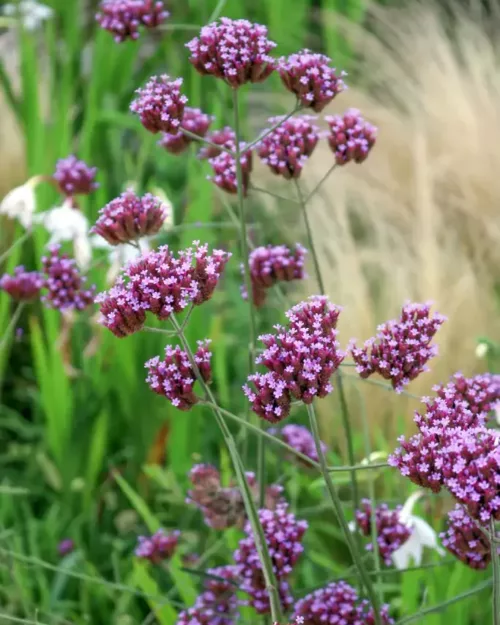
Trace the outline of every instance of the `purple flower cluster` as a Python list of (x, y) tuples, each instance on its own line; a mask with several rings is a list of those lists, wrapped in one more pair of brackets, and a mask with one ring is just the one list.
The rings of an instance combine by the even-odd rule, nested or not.
[[(262, 161), (276, 174), (288, 179), (300, 177), (302, 170), (308, 159), (312, 154), (320, 138), (320, 129), (312, 122), (317, 118), (307, 115), (303, 115), (286, 120), (277, 128), (262, 139), (258, 145), (258, 154)], [(270, 125), (274, 125), (280, 121), (279, 117), (269, 118)]]
[[(234, 130), (227, 126), (223, 128), (213, 131), (206, 136), (206, 139), (216, 146), (221, 146), (229, 149), (234, 150), (236, 140), (236, 136)], [(198, 158), (204, 160), (213, 158), (221, 154), (221, 150), (211, 145), (205, 145), (198, 151)]]
[(238, 575), (235, 566), (225, 566), (207, 570), (207, 576), (204, 583), (205, 590), (197, 599), (194, 606), (180, 613), (176, 625), (232, 625), (236, 618), (236, 612), (239, 604), (236, 594), (238, 587)]
[(0, 289), (6, 292), (13, 299), (17, 301), (28, 302), (35, 299), (39, 296), (40, 291), (44, 284), (43, 276), (38, 272), (26, 272), (23, 266), (19, 266), (15, 268), (13, 275), (4, 274), (0, 279)]
[[(307, 251), (303, 246), (297, 243), (293, 251), (285, 245), (259, 247), (254, 249), (249, 256), (249, 260), (252, 288), (252, 297), (254, 306), (259, 307), (264, 304), (267, 290), (279, 282), (286, 282), (305, 279), (307, 277), (304, 270), (305, 258)], [(243, 298), (247, 298), (246, 289), (243, 285), (242, 290)]]
[(257, 357), (256, 363), (266, 367), (270, 373), (251, 375), (248, 380), (254, 384), (255, 390), (247, 385), (243, 386), (245, 393), (252, 403), (252, 409), (261, 417), (273, 423), (278, 422), (288, 416), (292, 397), (307, 404), (311, 404), (315, 397), (322, 398), (331, 393), (333, 388), (329, 380), (344, 358), (344, 353), (339, 350), (336, 327), (340, 309), (329, 302), (328, 298), (321, 296), (314, 296), (298, 304), (286, 313), (289, 322), (286, 327), (276, 326), (276, 334), (270, 334), (259, 337), (265, 346), (263, 353)]
[(330, 67), (331, 59), (324, 55), (315, 53), (305, 49), (286, 58), (284, 57), (279, 60), (278, 69), (282, 82), (287, 89), (296, 95), (299, 106), (312, 108), (316, 112), (322, 111), (335, 96), (346, 89), (343, 79), (346, 75), (345, 71), (337, 72), (335, 68)]
[(149, 193), (140, 198), (132, 190), (128, 190), (100, 209), (98, 218), (91, 231), (105, 239), (110, 245), (117, 245), (133, 241), (145, 236), (151, 236), (159, 231), (168, 215), (170, 208), (158, 198)]
[(181, 93), (182, 79), (171, 80), (167, 74), (160, 76), (152, 76), (144, 87), (136, 90), (138, 97), (130, 104), (130, 110), (138, 115), (143, 126), (150, 132), (154, 134), (160, 132), (176, 134), (181, 127), (187, 97)]
[[(355, 589), (345, 582), (341, 581), (329, 585), (310, 594), (297, 602), (294, 617), (297, 623), (301, 618), (306, 625), (328, 625), (332, 624), (345, 625), (373, 625), (375, 621), (373, 611), (368, 602), (360, 600)], [(386, 625), (390, 625), (395, 622), (390, 618), (387, 605), (383, 605), (380, 610), (381, 621)]]
[[(190, 470), (189, 477), (193, 487), (188, 493), (187, 502), (195, 504), (202, 513), (206, 524), (214, 529), (219, 530), (234, 526), (243, 527), (246, 520), (246, 515), (243, 497), (238, 487), (231, 485), (227, 487), (222, 486), (220, 473), (214, 466), (207, 464), (197, 464)], [(266, 488), (264, 504), (267, 509), (274, 510), (281, 500), (282, 488), (279, 484), (271, 484)], [(259, 485), (253, 473), (247, 472), (246, 476), (255, 501), (259, 499)]]
[(168, 534), (161, 528), (150, 537), (138, 536), (138, 544), (135, 550), (135, 555), (139, 558), (146, 559), (155, 564), (172, 557), (177, 547), (180, 534), (180, 532), (176, 530)]
[(100, 303), (101, 323), (109, 329), (118, 337), (124, 337), (142, 329), (145, 322), (146, 312), (150, 312), (160, 320), (166, 320), (174, 313), (180, 313), (188, 304), (199, 305), (211, 298), (226, 264), (230, 258), (230, 254), (221, 250), (214, 250), (212, 255), (208, 255), (208, 247), (195, 241), (192, 248), (179, 252), (177, 259), (167, 245), (142, 256), (127, 267), (124, 273), (128, 281), (121, 277), (109, 291), (101, 293), (95, 300)]
[[(214, 119), (214, 117), (204, 113), (197, 108), (186, 107), (185, 109), (180, 128), (188, 131), (200, 137), (204, 137)], [(178, 154), (183, 152), (187, 149), (194, 139), (181, 132), (177, 132), (173, 134), (169, 133), (164, 133), (158, 144), (167, 151), (173, 154)]]
[(486, 524), (491, 518), (500, 519), (500, 482), (497, 477), (500, 465), (500, 438), (498, 432), (485, 427), (487, 412), (477, 412), (481, 405), (485, 411), (491, 408), (499, 388), (497, 376), (478, 376), (469, 380), (459, 374), (448, 385), (436, 388), (438, 395), (435, 399), (423, 398), (427, 409), (424, 415), (416, 413), (415, 419), (419, 432), (407, 440), (403, 437), (399, 438), (400, 446), (388, 460), (391, 465), (397, 467), (401, 474), (420, 486), (439, 492), (444, 486), (458, 502), (464, 505), (472, 518)]
[[(318, 462), (319, 460), (314, 440), (310, 432), (306, 427), (294, 424), (289, 424), (283, 427), (279, 435), (285, 443), (292, 447), (312, 460)], [(307, 466), (310, 466), (300, 459), (290, 454), (290, 459), (302, 463)], [(323, 442), (321, 442), (321, 447), (323, 454), (327, 453), (328, 449), (327, 445)]]
[(99, 7), (99, 11), (96, 15), (96, 20), (103, 29), (109, 32), (113, 35), (116, 42), (120, 43), (128, 39), (135, 40), (139, 38), (139, 27), (143, 26), (149, 29), (155, 28), (165, 21), (170, 14), (166, 11), (162, 0), (103, 0)]
[[(237, 194), (238, 188), (236, 158), (227, 152), (221, 152), (219, 155), (209, 159), (209, 163), (213, 171), (213, 176), (208, 177), (216, 186), (230, 194)], [(247, 195), (253, 163), (252, 152), (247, 150), (240, 153), (240, 160), (242, 172), (243, 194)], [(243, 151), (245, 144), (241, 143), (241, 147)]]
[(73, 551), (75, 547), (74, 541), (71, 539), (67, 538), (60, 541), (57, 549), (60, 556), (64, 556), (67, 555)]
[(61, 311), (70, 310), (82, 310), (91, 305), (94, 300), (95, 286), (85, 290), (86, 278), (81, 275), (77, 268), (75, 260), (70, 258), (65, 254), (61, 254), (59, 244), (50, 247), (48, 256), (41, 258), (45, 275), (44, 287), (48, 292), (41, 298), (48, 308), (53, 308)]
[[(193, 393), (193, 387), (196, 381), (196, 374), (190, 362), (188, 355), (178, 346), (174, 347), (167, 345), (165, 349), (165, 356), (162, 361), (158, 356), (146, 361), (145, 366), (148, 370), (147, 383), (154, 392), (167, 398), (178, 410), (189, 411), (200, 399)], [(198, 341), (198, 348), (195, 354), (195, 361), (202, 378), (207, 384), (211, 379), (211, 353), (208, 347), (210, 340)]]
[(86, 195), (97, 189), (99, 185), (95, 182), (95, 178), (97, 171), (97, 167), (90, 167), (83, 161), (78, 159), (73, 154), (64, 159), (59, 159), (56, 164), (55, 172), (52, 179), (56, 182), (61, 193), (69, 197), (76, 195)]
[(248, 82), (263, 82), (274, 70), (277, 62), (268, 53), (277, 45), (267, 38), (267, 27), (242, 19), (234, 20), (227, 18), (221, 18), (220, 23), (215, 22), (203, 27), (199, 36), (190, 41), (186, 45), (190, 52), (189, 60), (198, 72), (204, 75), (210, 75), (222, 79), (233, 88), (237, 88)]
[(403, 308), (400, 319), (389, 321), (379, 327), (377, 336), (366, 341), (363, 348), (356, 347), (355, 341), (351, 341), (350, 348), (351, 355), (357, 365), (356, 369), (362, 378), (367, 378), (376, 372), (391, 383), (396, 392), (401, 392), (406, 385), (421, 373), (428, 370), (427, 362), (437, 354), (437, 346), (430, 344), (438, 329), (446, 319), (443, 315), (437, 314), (430, 315), (430, 304), (406, 303)]
[(362, 163), (368, 156), (369, 152), (375, 143), (377, 135), (377, 128), (365, 121), (357, 109), (349, 109), (342, 115), (326, 116), (325, 120), (328, 124), (330, 128), (330, 133), (328, 137), (328, 142), (331, 149), (335, 156), (337, 165), (344, 165), (351, 161), (358, 163)]
[(487, 568), (491, 560), (491, 542), (485, 532), (487, 528), (480, 529), (477, 523), (471, 519), (464, 510), (462, 506), (457, 505), (454, 510), (448, 512), (448, 527), (446, 532), (439, 534), (444, 546), (461, 561), (471, 568), (480, 570)]
[[(263, 529), (279, 591), (282, 604), (285, 609), (291, 606), (292, 601), (287, 580), (303, 550), (301, 542), (308, 525), (306, 521), (296, 519), (295, 515), (289, 513), (287, 504), (279, 504), (274, 511), (264, 509), (259, 511), (259, 518)], [(240, 586), (241, 590), (250, 596), (250, 605), (260, 614), (266, 614), (270, 612), (269, 598), (251, 526), (249, 521), (245, 527), (246, 537), (239, 542), (238, 548), (234, 554), (238, 575), (241, 581)]]
[[(402, 507), (400, 506), (391, 511), (386, 504), (381, 504), (375, 508), (375, 518), (377, 537), (377, 541), (380, 555), (388, 567), (392, 564), (392, 554), (408, 540), (412, 532), (411, 528), (402, 523), (400, 517)], [(356, 511), (355, 516), (357, 526), (362, 534), (367, 537), (371, 537), (372, 531), (372, 506), (370, 500), (365, 499), (361, 501), (362, 508)], [(374, 548), (371, 542), (366, 545), (366, 549), (370, 551)]]

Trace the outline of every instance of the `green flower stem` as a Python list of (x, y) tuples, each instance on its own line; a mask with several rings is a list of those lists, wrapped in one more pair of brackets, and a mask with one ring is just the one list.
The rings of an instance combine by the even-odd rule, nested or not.
[[(344, 371), (343, 377), (351, 378), (356, 380), (382, 388), (394, 394), (394, 390), (392, 386), (383, 382), (369, 378), (361, 378), (357, 376), (350, 374), (346, 374)], [(407, 391), (403, 390), (398, 394), (421, 401), (421, 396), (413, 394)]]
[[(347, 401), (343, 386), (342, 374), (338, 368), (335, 375), (341, 412), (341, 416), (346, 439), (349, 464), (355, 465), (354, 443)], [(318, 257), (315, 246), (307, 210), (307, 200), (304, 199), (300, 186), (297, 180), (293, 178), (298, 199), (300, 204), (307, 233), (309, 247), (312, 255), (315, 268), (316, 277), (320, 290), (321, 296), (326, 294)], [(358, 508), (359, 497), (355, 473), (351, 471), (351, 485), (354, 508)]]
[(492, 597), (493, 625), (500, 625), (500, 562), (498, 552), (498, 548), (495, 539), (496, 534), (495, 525), (495, 521), (491, 518), (490, 527), (491, 559), (492, 559), (493, 571), (493, 588)]
[(20, 302), (15, 309), (10, 321), (5, 331), (5, 333), (0, 342), (0, 351), (2, 351), (8, 342), (9, 338), (15, 327), (25, 306), (25, 302)]
[(275, 193), (263, 188), (252, 185), (251, 184), (250, 188), (253, 192), (254, 191), (268, 195), (275, 198), (276, 199), (282, 200), (288, 202), (297, 204), (298, 202), (296, 199), (288, 198)]
[(256, 139), (245, 146), (245, 150), (250, 150), (254, 147), (261, 141), (273, 132), (278, 128), (302, 108), (298, 105), (289, 113), (279, 119), (279, 121), (274, 124), (263, 133), (256, 138)]
[(33, 231), (31, 229), (27, 229), (21, 236), (17, 238), (7, 250), (0, 255), (0, 265), (8, 258), (11, 253), (15, 248), (23, 243), (31, 236)]
[(326, 180), (333, 172), (337, 166), (335, 162), (329, 169), (326, 173), (320, 180), (310, 193), (307, 196), (305, 200), (305, 204), (307, 205), (314, 195), (318, 192), (320, 188)]
[(321, 445), (321, 441), (316, 417), (313, 404), (309, 404), (307, 407), (311, 428), (321, 469), (330, 499), (343, 533), (361, 582), (365, 589), (373, 609), (374, 619), (375, 625), (382, 625), (380, 615), (380, 608), (376, 592), (373, 584), (363, 564), (363, 560), (354, 537), (350, 530), (342, 509), (342, 505), (336, 489), (329, 472)]
[(265, 581), (270, 600), (271, 614), (273, 622), (281, 622), (281, 607), (277, 584), (264, 533), (246, 476), (244, 468), (234, 439), (226, 423), (214, 397), (208, 385), (203, 380), (188, 342), (173, 314), (171, 320), (189, 360), (198, 381), (204, 392), (206, 399), (211, 405), (213, 412), (226, 444), (236, 473), (237, 481), (243, 497), (246, 511), (253, 533), (262, 568)]
[(216, 149), (220, 152), (224, 152), (234, 157), (236, 152), (223, 146), (214, 143), (201, 136), (186, 129), (181, 127), (179, 131), (186, 136), (194, 140)]

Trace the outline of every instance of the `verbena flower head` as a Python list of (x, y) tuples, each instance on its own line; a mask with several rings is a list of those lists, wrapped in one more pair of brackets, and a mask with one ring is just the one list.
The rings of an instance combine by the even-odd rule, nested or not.
[(60, 541), (58, 545), (58, 551), (59, 555), (63, 556), (67, 555), (73, 551), (75, 547), (74, 541), (71, 539), (67, 538)]
[(238, 576), (235, 566), (224, 566), (206, 570), (209, 577), (205, 578), (204, 586), (205, 590), (197, 599), (193, 607), (183, 611), (178, 616), (177, 625), (232, 625), (236, 619), (239, 602), (236, 595), (238, 588)]
[[(300, 425), (292, 424), (288, 424), (284, 426), (279, 434), (283, 441), (312, 460), (318, 462), (319, 460), (314, 440), (308, 428)], [(321, 447), (323, 454), (327, 453), (328, 449), (327, 445), (321, 441)], [(290, 454), (290, 459), (302, 463), (302, 460)]]
[(155, 564), (172, 557), (177, 547), (180, 534), (177, 530), (168, 534), (161, 528), (150, 536), (138, 536), (138, 544), (135, 550), (135, 555), (139, 558), (148, 560)]
[(96, 15), (96, 20), (103, 29), (110, 32), (114, 37), (115, 41), (119, 43), (128, 39), (135, 40), (139, 38), (139, 28), (143, 26), (149, 29), (155, 28), (165, 21), (170, 14), (165, 9), (163, 0), (103, 0)]
[[(197, 464), (190, 470), (189, 477), (193, 487), (188, 493), (187, 502), (196, 505), (202, 513), (206, 524), (216, 530), (220, 530), (235, 526), (242, 528), (247, 518), (242, 494), (238, 487), (232, 484), (223, 488), (219, 471), (211, 465), (205, 464)], [(282, 499), (282, 487), (276, 484), (272, 484), (265, 488), (265, 507), (273, 511)], [(247, 472), (246, 476), (253, 496), (257, 503), (259, 496), (259, 485), (253, 473)]]
[[(204, 137), (214, 119), (213, 116), (203, 113), (200, 109), (196, 108), (186, 107), (184, 113), (181, 124), (181, 128), (191, 132), (200, 137)], [(169, 133), (164, 133), (162, 137), (158, 142), (159, 145), (172, 154), (178, 154), (184, 152), (195, 139), (180, 132), (173, 134)]]
[(172, 81), (168, 75), (152, 76), (144, 87), (136, 90), (138, 97), (130, 104), (130, 110), (138, 115), (143, 126), (151, 133), (163, 132), (176, 134), (180, 129), (183, 118), (185, 105), (187, 101), (187, 97), (181, 93), (182, 77)]
[[(196, 375), (187, 355), (179, 346), (173, 347), (168, 344), (165, 350), (165, 356), (163, 360), (156, 356), (145, 363), (148, 373), (146, 381), (150, 387), (155, 393), (165, 396), (178, 410), (189, 411), (200, 399), (193, 393), (193, 387), (196, 381)], [(195, 362), (204, 381), (208, 383), (211, 379), (211, 353), (208, 347), (210, 341), (198, 341), (198, 348), (195, 354)]]
[[(500, 399), (500, 375), (496, 374), (486, 373), (467, 378), (458, 371), (452, 378), (450, 382), (446, 385), (439, 385), (432, 387), (439, 398), (443, 400), (450, 409), (454, 409), (459, 403), (465, 403), (465, 406), (473, 416), (471, 425), (479, 425), (484, 424), (488, 413), (494, 409), (495, 405)], [(426, 404), (438, 402), (426, 399)], [(467, 427), (464, 423), (463, 427)]]
[(398, 320), (389, 321), (379, 326), (377, 336), (366, 341), (363, 348), (356, 347), (355, 341), (351, 341), (350, 348), (351, 355), (357, 365), (356, 369), (362, 378), (366, 378), (377, 372), (384, 378), (390, 381), (396, 392), (401, 392), (406, 385), (421, 373), (428, 370), (427, 362), (436, 355), (438, 350), (437, 345), (430, 344), (438, 329), (447, 318), (437, 313), (430, 315), (430, 304), (406, 303)]
[[(402, 506), (398, 506), (395, 510), (390, 510), (386, 504), (379, 504), (375, 510), (375, 518), (377, 538), (379, 553), (384, 562), (387, 566), (391, 566), (393, 553), (403, 544), (409, 539), (412, 532), (410, 527), (401, 521), (401, 514)], [(364, 536), (371, 537), (372, 533), (372, 506), (370, 500), (365, 499), (361, 503), (361, 509), (357, 510), (355, 514), (356, 522), (357, 527)], [(373, 544), (370, 542), (365, 546), (368, 551), (373, 551)]]
[(257, 373), (250, 375), (247, 384), (243, 386), (244, 393), (251, 403), (252, 410), (260, 417), (272, 423), (277, 423), (289, 416), (291, 407), (291, 398), (286, 381), (274, 372), (268, 372), (264, 374)]
[(39, 295), (44, 282), (42, 275), (38, 272), (27, 272), (22, 265), (15, 268), (13, 275), (5, 274), (0, 278), (0, 289), (6, 292), (13, 300), (26, 302), (35, 300)]
[[(374, 621), (373, 610), (367, 601), (360, 600), (355, 589), (343, 581), (330, 584), (308, 595), (296, 603), (294, 616), (295, 620), (302, 618), (307, 625), (324, 625), (328, 624), (351, 625), (373, 625)], [(381, 622), (385, 625), (389, 625), (395, 622), (389, 617), (388, 606), (384, 605), (380, 609)]]
[[(256, 248), (250, 253), (249, 260), (252, 288), (252, 298), (255, 306), (259, 307), (264, 304), (267, 290), (279, 282), (286, 282), (305, 279), (307, 276), (304, 268), (307, 251), (303, 246), (297, 243), (293, 250), (284, 245), (274, 246), (270, 245)], [(242, 295), (246, 299), (247, 295), (245, 286), (242, 286)], [(244, 272), (244, 266), (241, 271)]]
[[(233, 150), (236, 142), (236, 135), (233, 129), (227, 126), (223, 128), (216, 130), (206, 135), (206, 139), (216, 146), (222, 146), (227, 148)], [(209, 145), (203, 145), (198, 152), (198, 158), (204, 160), (213, 158), (221, 154), (221, 150)]]
[(316, 112), (322, 111), (335, 96), (346, 89), (343, 79), (346, 75), (344, 71), (339, 72), (334, 68), (330, 67), (331, 59), (324, 55), (312, 52), (305, 48), (300, 52), (280, 59), (278, 65), (278, 71), (285, 87), (296, 95), (298, 103), (303, 107), (311, 108)]
[(221, 250), (214, 250), (212, 254), (208, 254), (208, 246), (195, 241), (192, 246), (175, 256), (167, 245), (146, 254), (128, 266), (113, 288), (100, 294), (95, 300), (100, 304), (101, 323), (109, 329), (118, 337), (124, 337), (143, 328), (146, 312), (150, 312), (160, 320), (166, 320), (174, 313), (179, 313), (190, 304), (199, 305), (210, 299), (220, 279), (225, 266), (231, 255)]
[[(300, 177), (302, 170), (308, 159), (312, 154), (320, 138), (320, 129), (312, 122), (317, 118), (310, 116), (304, 115), (288, 119), (272, 132), (262, 139), (258, 145), (258, 154), (262, 161), (276, 174), (288, 179)], [(268, 120), (272, 126), (280, 121), (281, 117), (273, 117)]]
[(276, 333), (258, 337), (265, 345), (264, 352), (256, 358), (256, 363), (264, 366), (276, 376), (277, 381), (284, 382), (284, 388), (296, 399), (310, 405), (315, 397), (322, 398), (331, 393), (333, 388), (329, 380), (341, 363), (345, 355), (338, 348), (336, 325), (341, 309), (331, 304), (326, 297), (315, 296), (295, 306), (286, 313), (289, 321), (286, 327), (276, 326)]
[[(462, 506), (458, 505), (448, 513), (448, 527), (446, 531), (440, 534), (443, 545), (462, 562), (471, 568), (479, 570), (487, 568), (491, 560), (491, 543), (485, 532), (481, 530), (478, 526), (478, 522), (473, 520), (464, 510)], [(488, 530), (484, 526), (483, 530)]]
[(61, 193), (67, 196), (82, 195), (86, 195), (97, 189), (99, 185), (95, 182), (95, 178), (97, 171), (97, 167), (90, 167), (83, 161), (78, 159), (73, 154), (65, 158), (57, 161), (55, 171), (53, 178), (57, 184)]
[(331, 149), (335, 156), (337, 165), (344, 165), (351, 161), (357, 163), (361, 163), (367, 158), (370, 151), (375, 143), (377, 135), (377, 128), (365, 121), (357, 109), (350, 109), (342, 115), (326, 116), (325, 119), (330, 128), (330, 133), (328, 136), (328, 142)]
[(70, 310), (83, 310), (92, 304), (94, 300), (95, 286), (85, 290), (86, 278), (81, 275), (76, 266), (75, 260), (70, 258), (65, 254), (61, 254), (59, 245), (55, 245), (50, 247), (48, 256), (42, 257), (43, 270), (45, 274), (44, 288), (48, 291), (41, 299), (47, 307), (57, 309), (61, 311)]
[[(294, 514), (288, 512), (288, 504), (279, 504), (275, 511), (265, 510), (259, 510), (259, 517), (267, 544), (283, 607), (288, 609), (292, 600), (290, 596), (287, 581), (303, 549), (301, 542), (308, 525), (306, 521), (298, 520)], [(241, 590), (249, 595), (251, 606), (260, 614), (265, 614), (270, 612), (269, 596), (266, 589), (266, 585), (250, 523), (248, 522), (245, 528), (246, 537), (239, 542), (238, 548), (234, 554), (234, 559), (237, 565), (237, 571), (241, 582), (240, 586)]]
[[(230, 194), (237, 194), (238, 190), (238, 182), (237, 175), (236, 158), (226, 152), (221, 152), (218, 156), (209, 159), (209, 163), (213, 171), (213, 176), (208, 177), (216, 186)], [(240, 156), (240, 160), (242, 171), (243, 195), (247, 195), (253, 163), (252, 155), (252, 151), (243, 151)], [(244, 150), (244, 143), (240, 145)]]
[(164, 203), (158, 198), (149, 193), (140, 198), (132, 190), (128, 190), (100, 209), (98, 218), (91, 231), (105, 239), (111, 245), (116, 245), (133, 241), (139, 238), (156, 234), (161, 228), (166, 219), (171, 208)]
[(242, 19), (233, 20), (228, 18), (221, 18), (220, 22), (214, 22), (202, 28), (199, 36), (190, 41), (186, 45), (191, 54), (189, 60), (198, 72), (204, 75), (210, 75), (222, 79), (233, 88), (237, 88), (248, 82), (262, 82), (274, 71), (276, 62), (269, 54), (276, 44), (267, 38), (267, 27)]

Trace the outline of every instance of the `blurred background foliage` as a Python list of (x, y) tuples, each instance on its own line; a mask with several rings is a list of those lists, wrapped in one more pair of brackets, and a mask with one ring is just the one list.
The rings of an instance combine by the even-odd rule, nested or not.
[[(404, 299), (433, 300), (450, 320), (440, 336), (441, 358), (409, 390), (421, 395), (456, 371), (478, 372), (489, 364), (473, 355), (479, 335), (498, 341), (499, 153), (494, 138), (499, 134), (500, 79), (495, 31), (499, 10), (496, 2), (388, 2), (369, 5), (362, 0), (169, 0), (170, 24), (204, 25), (215, 13), (266, 23), (281, 55), (306, 47), (325, 52), (350, 73), (350, 90), (335, 102), (334, 112), (354, 105), (380, 127), (380, 140), (367, 164), (334, 174), (311, 206), (330, 298), (347, 308), (340, 326), (343, 347), (351, 336), (366, 339), (384, 319), (395, 317)], [(119, 341), (91, 320), (77, 317), (63, 322), (58, 313), (35, 306), (26, 310), (19, 324), (25, 331), (0, 352), (0, 605), (5, 615), (48, 623), (138, 624), (149, 614), (163, 625), (174, 624), (177, 605), (191, 599), (200, 580), (183, 572), (179, 558), (168, 572), (147, 570), (130, 557), (138, 533), (156, 523), (184, 530), (183, 551), (204, 554), (199, 568), (225, 563), (239, 536), (232, 530), (221, 535), (203, 526), (198, 512), (184, 505), (188, 470), (196, 461), (214, 462), (230, 480), (230, 464), (209, 412), (202, 408), (181, 414), (145, 386), (144, 361), (163, 351), (164, 339), (148, 332)], [(216, 116), (215, 128), (232, 123), (230, 93), (220, 85), (193, 72), (183, 44), (196, 33), (181, 29), (145, 35), (136, 43), (117, 44), (92, 21), (96, 3), (83, 0), (46, 0), (55, 16), (34, 33), (5, 27), (0, 34), (0, 196), (32, 175), (52, 173), (56, 160), (71, 153), (98, 167), (99, 190), (81, 202), (88, 219), (127, 186), (167, 194), (175, 209), (175, 227), (163, 239), (179, 249), (197, 238), (234, 251), (235, 259), (214, 299), (192, 315), (188, 331), (189, 341), (211, 337), (214, 354), (214, 386), (222, 405), (241, 415), (247, 408), (240, 389), (247, 372), (247, 315), (240, 293), (238, 241), (227, 203), (206, 178), (209, 169), (193, 153), (178, 158), (162, 151), (127, 110), (135, 89), (157, 72), (183, 77), (190, 103)], [(270, 450), (267, 459), (269, 479), (282, 480), (295, 510), (315, 525), (307, 537), (304, 561), (294, 583), (297, 596), (336, 577), (352, 574), (343, 541), (311, 476), (288, 465)], [(397, 435), (412, 430), (412, 412), (419, 403), (365, 384), (360, 393), (349, 383), (358, 462), (373, 450), (391, 452)], [(386, 575), (381, 588), (401, 617), (474, 588), (488, 577), (447, 560), (439, 568)], [(292, 204), (252, 194), (249, 209), (253, 244), (301, 240), (302, 234)], [(243, 93), (245, 135), (251, 140), (271, 115), (288, 112), (294, 104), (274, 78)], [(428, 625), (484, 623), (491, 615), (485, 592), (422, 619)], [(322, 435), (331, 447), (330, 463), (344, 463), (346, 454), (336, 398), (321, 405)], [(21, 262), (36, 268), (48, 238), (44, 232), (38, 231), (3, 260), (1, 270), (8, 271)], [(402, 502), (403, 483), (392, 471), (374, 475), (377, 497)], [(331, 155), (319, 148), (304, 174), (304, 186), (312, 189), (331, 163)], [(284, 303), (277, 298), (258, 318), (260, 332), (283, 319)], [(448, 503), (436, 497), (420, 505), (439, 530)], [(0, 253), (22, 234), (19, 227), (5, 220), (0, 223)], [(13, 312), (8, 298), (0, 294), (0, 336)], [(60, 561), (56, 544), (65, 536), (74, 539), (77, 549)], [(102, 291), (106, 286), (102, 255), (89, 275)], [(43, 188), (38, 194), (38, 211), (52, 207), (56, 197)], [(261, 187), (277, 184), (257, 165), (255, 177)], [(250, 439), (247, 468), (254, 469), (255, 441)], [(305, 293), (290, 291), (289, 302), (296, 303)], [(220, 222), (216, 228), (199, 227), (205, 222)]]

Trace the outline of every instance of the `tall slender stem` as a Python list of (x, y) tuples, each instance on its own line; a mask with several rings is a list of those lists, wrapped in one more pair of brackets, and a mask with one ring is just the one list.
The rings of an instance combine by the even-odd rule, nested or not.
[(301, 109), (300, 105), (295, 107), (292, 111), (284, 116), (281, 116), (277, 122), (256, 138), (256, 139), (245, 146), (245, 150), (249, 150), (254, 147), (261, 141), (273, 132), (278, 128), (298, 111)]
[(210, 403), (215, 417), (227, 446), (236, 474), (238, 484), (244, 500), (245, 507), (253, 533), (270, 601), (271, 614), (273, 622), (280, 622), (281, 616), (281, 607), (276, 579), (274, 573), (273, 566), (264, 533), (245, 473), (244, 467), (237, 449), (236, 443), (228, 427), (213, 395), (200, 373), (192, 351), (181, 327), (172, 314), (171, 320), (189, 360), (198, 381), (202, 388), (206, 398)]
[(9, 256), (13, 249), (25, 242), (32, 234), (33, 231), (31, 229), (27, 229), (21, 236), (17, 238), (7, 250), (0, 255), (0, 263), (1, 265), (8, 256)]
[(342, 530), (353, 561), (357, 569), (361, 582), (365, 589), (373, 609), (374, 621), (376, 625), (382, 625), (380, 615), (380, 609), (378, 599), (371, 579), (364, 567), (362, 557), (359, 551), (358, 546), (353, 535), (349, 528), (347, 521), (344, 515), (341, 502), (334, 484), (330, 475), (324, 454), (321, 445), (321, 441), (314, 407), (311, 403), (307, 408), (309, 416), (310, 424), (322, 473), (331, 502)]
[(204, 137), (190, 131), (185, 128), (180, 128), (180, 132), (189, 138), (204, 144), (218, 150), (220, 152), (224, 152), (234, 156), (234, 151), (222, 145), (216, 144), (208, 140)]
[(25, 302), (20, 302), (17, 306), (6, 329), (5, 333), (0, 342), (0, 351), (5, 347), (14, 328), (22, 312), (25, 305)]
[[(350, 421), (350, 418), (347, 401), (344, 390), (341, 371), (338, 369), (335, 375), (341, 412), (341, 416), (346, 439), (349, 464), (355, 465), (354, 442)], [(321, 295), (325, 295), (325, 288), (323, 280), (318, 257), (309, 220), (307, 209), (307, 200), (304, 199), (300, 186), (297, 180), (293, 178), (295, 185), (298, 199), (302, 212), (306, 228), (309, 248), (313, 258), (315, 269), (316, 279), (320, 288)], [(358, 507), (359, 498), (356, 477), (353, 470), (351, 473), (351, 485), (354, 508)]]
[[(253, 290), (250, 271), (248, 237), (246, 222), (243, 181), (243, 174), (241, 162), (241, 134), (239, 114), (238, 89), (232, 89), (235, 139), (235, 150), (237, 181), (237, 201), (240, 230), (240, 242), (243, 259), (245, 285), (248, 305), (250, 326), (249, 357), (249, 369), (251, 374), (254, 367), (257, 332), (255, 314), (253, 303)], [(263, 507), (265, 495), (265, 439), (259, 436), (257, 452), (257, 477), (259, 484), (259, 505)], [(248, 454), (248, 442), (245, 438), (245, 458)]]
[(490, 526), (490, 531), (491, 555), (493, 567), (493, 584), (492, 597), (493, 625), (500, 625), (500, 563), (497, 544), (495, 540), (496, 532), (494, 519), (491, 519)]
[(314, 195), (318, 192), (322, 185), (330, 175), (335, 169), (337, 165), (335, 162), (329, 169), (326, 173), (320, 180), (310, 193), (307, 196), (305, 200), (305, 204), (308, 205), (307, 204)]

